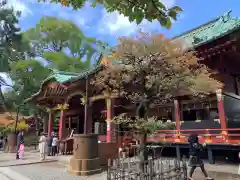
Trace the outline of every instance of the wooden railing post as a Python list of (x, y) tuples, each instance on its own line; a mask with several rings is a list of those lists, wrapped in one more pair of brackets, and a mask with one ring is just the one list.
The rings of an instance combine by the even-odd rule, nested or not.
[(212, 139), (211, 135), (208, 128), (207, 130), (206, 128), (205, 133), (205, 135), (203, 135), (207, 138), (204, 139), (206, 143), (212, 143)]

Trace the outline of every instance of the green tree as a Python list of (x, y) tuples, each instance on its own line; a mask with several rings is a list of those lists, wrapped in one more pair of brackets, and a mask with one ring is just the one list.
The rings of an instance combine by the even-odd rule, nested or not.
[[(53, 56), (53, 61), (55, 61), (55, 56), (59, 58), (59, 59), (63, 59), (68, 56), (70, 57), (79, 58), (79, 63), (83, 57), (89, 62), (96, 50), (94, 47), (96, 44), (96, 39), (92, 38), (86, 37), (79, 27), (71, 22), (71, 21), (59, 19), (55, 17), (46, 16), (48, 17), (42, 17), (35, 27), (31, 28), (24, 33), (24, 37), (30, 44), (32, 48), (35, 55), (41, 57), (46, 58), (46, 60), (51, 62)], [(45, 57), (45, 52), (52, 52), (48, 53)], [(70, 55), (65, 55), (67, 51)], [(63, 57), (59, 56), (63, 55)]]
[(89, 68), (90, 68), (91, 64), (91, 59), (84, 61), (80, 61), (82, 60), (77, 57), (72, 57), (67, 55), (63, 52), (47, 52), (44, 54), (44, 58), (50, 60), (49, 64), (46, 66), (53, 69), (61, 70), (59, 71), (76, 72), (80, 72)]
[[(26, 48), (22, 40), (22, 35), (19, 28), (17, 27), (18, 23), (18, 18), (20, 17), (20, 13), (19, 12), (15, 13), (13, 9), (6, 8), (2, 8), (6, 5), (6, 1), (1, 1), (0, 6), (0, 17), (1, 21), (0, 32), (0, 72), (3, 73), (8, 73), (10, 70), (10, 64), (17, 60), (22, 58), (23, 54), (23, 49)], [(0, 79), (0, 101), (2, 101), (2, 105), (5, 111), (7, 111), (5, 104), (5, 101), (4, 96), (2, 92), (2, 86), (4, 86), (8, 85), (1, 76)]]
[[(136, 23), (139, 24), (144, 20), (142, 19), (146, 19), (149, 21), (158, 20), (163, 27), (170, 28), (172, 24), (172, 20), (177, 20), (177, 16), (182, 10), (179, 6), (175, 6), (170, 8), (168, 8), (159, 0), (133, 0), (135, 1), (129, 0), (95, 0), (90, 2), (92, 2), (92, 7), (94, 7), (98, 4), (103, 4), (106, 9), (109, 12), (117, 11), (127, 17), (128, 17), (130, 22), (136, 20)], [(82, 8), (87, 1), (88, 0), (39, 0), (37, 1), (49, 2), (60, 3), (64, 6), (71, 6), (75, 9), (77, 9)]]
[(40, 62), (34, 59), (30, 59), (32, 60), (20, 60), (11, 64), (11, 70), (10, 74), (9, 74), (13, 82), (13, 89), (7, 92), (5, 96), (8, 102), (7, 104), (9, 109), (14, 109), (16, 112), (16, 108), (20, 105), (21, 105), (20, 112), (24, 115), (28, 115), (33, 114), (37, 107), (31, 104), (24, 104), (24, 100), (28, 98), (34, 93), (36, 93), (39, 89), (42, 81), (48, 77), (51, 72), (51, 70), (47, 68)]
[(187, 95), (191, 97), (203, 97), (215, 92), (217, 88), (222, 88), (222, 83), (212, 78), (212, 73), (206, 66), (198, 63), (198, 58), (194, 56), (194, 52), (186, 52), (182, 43), (167, 39), (162, 35), (152, 35), (140, 33), (138, 38), (120, 38), (120, 43), (115, 48), (115, 60), (119, 63), (112, 65), (108, 65), (105, 70), (99, 72), (95, 77), (92, 84), (101, 91), (104, 91), (109, 94), (113, 92), (118, 92), (124, 97), (129, 99), (137, 105), (136, 112), (136, 120), (129, 119), (123, 115), (114, 118), (116, 123), (127, 122), (140, 134), (140, 152), (141, 162), (147, 158), (146, 143), (147, 134), (156, 128), (166, 128), (166, 124), (157, 122), (155, 118), (149, 116), (148, 112), (151, 106), (157, 103), (163, 104), (171, 102), (176, 98), (180, 96)]

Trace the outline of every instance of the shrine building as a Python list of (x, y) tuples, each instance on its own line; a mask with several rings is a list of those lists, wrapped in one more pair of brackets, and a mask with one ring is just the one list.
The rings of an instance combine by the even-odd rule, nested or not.
[[(209, 68), (218, 72), (216, 78), (224, 84), (224, 89), (218, 89), (215, 93), (204, 99), (200, 100), (193, 100), (186, 96), (180, 97), (172, 103), (162, 105), (158, 104), (150, 110), (150, 116), (156, 116), (163, 120), (175, 122), (176, 125), (174, 130), (158, 130), (156, 134), (147, 140), (151, 142), (186, 143), (188, 135), (193, 132), (198, 132), (201, 136), (200, 141), (215, 144), (224, 144), (233, 145), (240, 144), (240, 43), (239, 39), (240, 31), (240, 19), (232, 17), (229, 12), (202, 25), (173, 38), (176, 40), (181, 40), (185, 42), (187, 48), (193, 48), (197, 51), (197, 55), (202, 59), (200, 63), (206, 64)], [(89, 133), (98, 133), (100, 142), (112, 142), (121, 141), (125, 133), (117, 133), (127, 131), (121, 125), (116, 132), (116, 126), (111, 121), (112, 117), (126, 112), (130, 116), (134, 116), (136, 107), (125, 99), (114, 94), (109, 95), (96, 93), (95, 89), (89, 82), (96, 72), (103, 70), (103, 66), (107, 66), (108, 61), (104, 54), (99, 57), (98, 63), (86, 72), (76, 73), (55, 71), (52, 75), (42, 82), (41, 87), (38, 92), (27, 100), (49, 109), (48, 130), (49, 136), (53, 129), (53, 122), (58, 121), (58, 127), (57, 131), (60, 139), (64, 139), (70, 136), (73, 128), (75, 133), (84, 133), (84, 128)], [(84, 106), (86, 99), (86, 92), (89, 100), (88, 106)]]

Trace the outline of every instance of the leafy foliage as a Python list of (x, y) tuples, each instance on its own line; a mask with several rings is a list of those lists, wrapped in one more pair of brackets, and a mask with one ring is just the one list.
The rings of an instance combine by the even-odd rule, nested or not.
[[(127, 17), (128, 17), (130, 22), (134, 21), (135, 20), (137, 24), (140, 24), (145, 18), (149, 21), (158, 20), (163, 27), (170, 28), (172, 24), (172, 20), (177, 20), (177, 16), (182, 10), (179, 6), (175, 6), (170, 8), (167, 8), (161, 1), (157, 0), (133, 0), (135, 1), (129, 0), (95, 0), (90, 2), (92, 2), (92, 7), (94, 7), (98, 4), (103, 4), (105, 8), (108, 12), (112, 12), (117, 11)], [(74, 9), (78, 9), (83, 7), (87, 0), (40, 0), (38, 1), (51, 2), (60, 3), (64, 6), (72, 6)]]
[(137, 132), (141, 133), (143, 132), (147, 132), (148, 134), (152, 134), (155, 130), (170, 129), (174, 127), (174, 123), (170, 122), (166, 122), (160, 121), (156, 118), (158, 117), (150, 117), (146, 119), (140, 117), (132, 118), (128, 117), (128, 115), (124, 113), (123, 113), (118, 116), (116, 116), (113, 118), (113, 122), (116, 124), (128, 124), (129, 127)]
[(135, 129), (139, 133), (140, 147), (139, 155), (140, 161), (140, 165), (142, 172), (144, 169), (144, 160), (148, 159), (146, 147), (147, 134), (153, 132), (157, 127), (163, 129), (173, 127), (166, 123), (161, 121), (157, 121), (154, 117), (149, 117), (148, 112), (151, 107), (157, 101), (158, 104), (163, 103), (172, 102), (173, 99), (183, 95), (194, 96), (202, 96), (207, 95), (222, 87), (221, 83), (211, 77), (213, 74), (206, 66), (198, 63), (198, 58), (194, 56), (194, 52), (186, 50), (181, 42), (174, 41), (166, 38), (162, 35), (145, 34), (140, 32), (137, 38), (132, 38), (124, 37), (119, 39), (120, 43), (115, 48), (114, 53), (115, 61), (114, 65), (110, 63), (104, 70), (97, 73), (95, 77), (91, 83), (101, 91), (105, 91), (106, 94), (117, 93), (121, 96), (129, 99), (137, 105), (135, 120), (132, 120), (123, 115), (115, 117), (114, 120), (119, 123), (123, 122), (124, 123), (128, 122), (129, 126)]
[[(22, 49), (26, 48), (26, 47), (22, 40), (22, 34), (20, 33), (20, 29), (17, 27), (18, 21), (19, 16), (20, 18), (20, 14), (19, 12), (15, 13), (12, 9), (5, 7), (6, 3), (6, 1), (1, 1), (0, 6), (0, 17), (1, 21), (0, 32), (0, 72), (7, 73), (10, 71), (10, 64), (16, 61), (22, 57), (23, 57)], [(5, 112), (6, 111), (7, 111), (6, 103), (1, 87), (4, 86), (9, 86), (5, 80), (0, 76), (0, 99), (1, 105)]]
[(22, 43), (22, 34), (20, 33), (20, 29), (17, 27), (18, 21), (19, 16), (20, 18), (20, 12), (14, 13), (13, 9), (6, 8), (2, 8), (6, 5), (5, 4), (4, 2), (0, 7), (0, 17), (1, 21), (0, 32), (0, 72), (8, 72), (10, 69), (9, 64), (13, 61), (17, 60), (22, 57), (21, 50), (24, 47)]
[(39, 90), (40, 84), (44, 79), (48, 77), (51, 71), (50, 69), (46, 68), (43, 64), (36, 60), (32, 59), (33, 60), (20, 60), (11, 64), (11, 71), (9, 74), (13, 82), (13, 89), (10, 90), (5, 93), (6, 104), (9, 110), (13, 110), (15, 111), (18, 106), (21, 105), (20, 112), (20, 113), (24, 115), (28, 115), (32, 114), (38, 109), (36, 106), (28, 104), (23, 105), (24, 100), (31, 96), (31, 95)]
[(50, 61), (48, 65), (48, 67), (62, 71), (75, 72), (80, 72), (89, 68), (90, 68), (91, 64), (91, 58), (85, 61), (81, 61), (78, 57), (72, 57), (67, 55), (63, 52), (48, 52), (44, 53), (44, 59), (49, 59)]
[[(75, 58), (79, 58), (79, 61), (84, 60), (81, 58), (86, 57), (86, 60), (90, 60), (93, 55), (96, 51), (92, 46), (96, 44), (96, 40), (93, 38), (86, 37), (79, 27), (70, 21), (59, 19), (55, 17), (47, 16), (41, 18), (38, 24), (33, 28), (31, 28), (24, 33), (24, 37), (30, 44), (34, 52), (35, 56), (45, 57), (50, 58), (54, 56), (54, 53), (61, 52), (60, 54), (56, 54), (55, 56), (58, 56), (63, 55), (62, 59), (68, 55), (62, 53), (65, 52), (69, 52), (71, 56)], [(47, 52), (51, 52), (50, 57), (49, 54), (45, 56), (43, 54)], [(45, 59), (50, 61), (53, 59)]]
[[(25, 42), (29, 43), (31, 53), (25, 58), (11, 64), (11, 71), (9, 74), (13, 82), (13, 90), (9, 91), (5, 94), (8, 102), (7, 106), (11, 109), (16, 109), (17, 106), (21, 105), (20, 112), (22, 115), (36, 114), (41, 117), (39, 114), (43, 114), (43, 109), (32, 104), (23, 104), (24, 100), (28, 98), (39, 90), (42, 81), (48, 77), (52, 71), (52, 69), (71, 72), (80, 72), (90, 67), (92, 58), (96, 53), (97, 49), (95, 49), (98, 42), (93, 38), (89, 38), (84, 35), (80, 28), (70, 21), (63, 20), (53, 17), (43, 17), (35, 27), (31, 28), (24, 33), (24, 38)], [(42, 62), (35, 58), (39, 56), (48, 61), (45, 66)]]
[[(198, 63), (199, 59), (195, 56), (193, 51), (186, 51), (186, 50), (181, 42), (174, 41), (167, 39), (161, 35), (153, 35), (145, 34), (140, 32), (136, 40), (128, 37), (120, 38), (120, 44), (115, 49), (115, 58), (119, 65), (110, 65), (103, 71), (99, 73), (93, 83), (102, 90), (109, 91), (120, 91), (134, 102), (139, 103), (143, 102), (149, 104), (154, 103), (154, 99), (164, 103), (178, 96), (184, 95), (199, 96), (209, 95), (217, 89), (222, 87), (222, 84), (213, 78), (214, 73), (203, 64)], [(126, 88), (126, 84), (132, 86), (132, 88)]]
[(166, 38), (162, 35), (145, 34), (140, 32), (136, 38), (132, 38), (124, 37), (119, 39), (120, 43), (115, 48), (115, 65), (110, 64), (102, 71), (97, 74), (92, 82), (100, 91), (104, 91), (108, 93), (118, 92), (120, 95), (129, 99), (134, 103), (138, 105), (137, 112), (137, 117), (144, 119), (147, 124), (148, 120), (148, 109), (157, 102), (163, 104), (171, 101), (179, 96), (188, 95), (194, 97), (203, 97), (214, 92), (219, 88), (222, 88), (222, 84), (212, 77), (213, 73), (205, 65), (197, 63), (199, 59), (195, 56), (193, 51), (186, 51), (186, 50), (181, 42), (171, 40)]

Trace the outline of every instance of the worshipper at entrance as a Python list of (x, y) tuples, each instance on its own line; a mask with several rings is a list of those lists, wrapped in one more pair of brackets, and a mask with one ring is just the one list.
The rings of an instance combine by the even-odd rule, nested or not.
[(189, 174), (189, 180), (193, 180), (193, 178), (192, 177), (194, 172), (197, 167), (200, 167), (204, 175), (207, 180), (213, 180), (213, 178), (209, 177), (205, 169), (203, 161), (200, 158), (200, 151), (202, 151), (205, 144), (203, 145), (200, 144), (198, 140), (198, 135), (194, 134), (189, 137), (188, 141), (190, 145), (189, 153), (190, 157), (189, 161), (189, 165), (191, 168)]
[(43, 160), (41, 161), (45, 160), (45, 156), (47, 147), (47, 139), (44, 133), (41, 133), (41, 135), (39, 141), (39, 146), (40, 156), (40, 160)]

